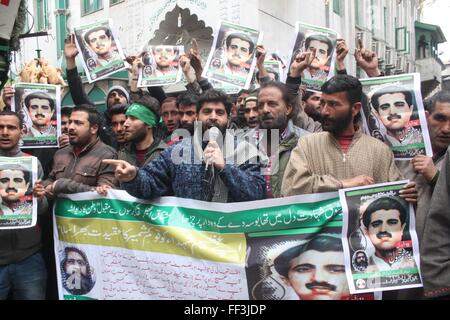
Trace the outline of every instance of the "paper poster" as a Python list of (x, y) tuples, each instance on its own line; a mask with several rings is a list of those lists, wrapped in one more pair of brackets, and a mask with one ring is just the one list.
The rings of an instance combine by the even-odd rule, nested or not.
[(12, 111), (18, 112), (23, 118), (23, 135), (20, 144), (22, 148), (44, 148), (59, 147), (58, 138), (61, 134), (61, 116), (60, 118), (61, 101), (60, 86), (54, 85), (27, 83), (18, 83), (13, 86), (15, 90), (15, 94), (12, 100)]
[(250, 85), (256, 63), (255, 57), (256, 45), (262, 41), (262, 32), (256, 30), (231, 23), (222, 21), (216, 31), (212, 48), (203, 72), (203, 76), (210, 79), (215, 80), (236, 86), (242, 88), (248, 89)]
[(362, 111), (364, 128), (366, 133), (384, 142), (390, 147), (394, 154), (395, 160), (409, 160), (418, 155), (425, 155), (432, 157), (433, 155), (422, 98), (420, 88), (420, 73), (394, 76), (365, 79), (360, 80), (363, 86), (363, 90), (367, 97), (367, 101), (364, 101)]
[(174, 46), (162, 45), (154, 46), (150, 45), (145, 48), (142, 56), (143, 66), (140, 70), (138, 82), (138, 87), (144, 87), (168, 85), (180, 82), (182, 75), (182, 70), (179, 64), (180, 56), (184, 54), (184, 46)]
[(322, 86), (326, 81), (334, 76), (336, 55), (337, 33), (333, 30), (300, 22), (296, 22), (296, 37), (295, 39), (289, 66), (290, 66), (298, 54), (313, 52), (313, 49), (316, 49), (315, 57), (302, 74), (302, 84), (305, 86), (306, 90), (316, 91), (320, 91)]
[(399, 192), (409, 181), (394, 182), (340, 190), (339, 193), (344, 215), (342, 230), (347, 277), (351, 293), (361, 293), (421, 287), (419, 246), (415, 229), (415, 218), (413, 206), (399, 196)]
[[(292, 299), (373, 299), (374, 295), (350, 295), (345, 273), (344, 255), (340, 235), (342, 223), (342, 211), (337, 193), (300, 196), (273, 200), (263, 200), (236, 204), (213, 203), (170, 197), (161, 198), (151, 202), (137, 199), (123, 191), (113, 190), (105, 198), (95, 193), (84, 193), (59, 197), (54, 208), (55, 230), (55, 251), (60, 299), (101, 299), (206, 300)], [(299, 256), (318, 268), (333, 266), (331, 278), (314, 277), (313, 272), (308, 270), (309, 280), (295, 285), (295, 280), (281, 271), (277, 271), (272, 264), (273, 253), (280, 253), (290, 245), (301, 245), (323, 237), (333, 237), (321, 253), (312, 251), (312, 242), (302, 252), (288, 260), (281, 268), (296, 269), (294, 265)], [(272, 292), (271, 285), (277, 286)]]
[(5, 229), (20, 229), (32, 227), (36, 225), (37, 217), (37, 200), (32, 195), (34, 183), (37, 179), (37, 158), (29, 156), (30, 157), (0, 157), (0, 194), (1, 198), (0, 209), (0, 230)]
[(105, 78), (112, 74), (125, 69), (125, 56), (116, 33), (112, 27), (112, 20), (110, 19), (74, 28), (75, 40), (77, 47), (82, 56), (83, 64), (89, 83)]

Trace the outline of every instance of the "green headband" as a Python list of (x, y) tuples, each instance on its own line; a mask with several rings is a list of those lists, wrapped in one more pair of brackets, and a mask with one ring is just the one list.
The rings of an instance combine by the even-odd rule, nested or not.
[(138, 103), (133, 103), (127, 108), (126, 115), (128, 116), (132, 116), (140, 120), (146, 124), (151, 127), (155, 127), (157, 123), (157, 118), (154, 112), (153, 112), (143, 105)]

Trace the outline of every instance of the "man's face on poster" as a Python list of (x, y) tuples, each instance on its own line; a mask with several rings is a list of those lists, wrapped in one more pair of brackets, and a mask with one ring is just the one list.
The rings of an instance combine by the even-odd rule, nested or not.
[(308, 48), (306, 48), (306, 52), (312, 52), (313, 49), (316, 49), (316, 55), (310, 66), (313, 68), (321, 68), (325, 66), (327, 64), (328, 60), (328, 52), (329, 48), (327, 43), (319, 41), (320, 40), (311, 40), (308, 46)]
[(404, 129), (407, 125), (410, 120), (413, 110), (413, 106), (408, 105), (405, 95), (402, 93), (391, 93), (389, 94), (384, 94), (378, 98), (378, 103), (379, 107), (377, 112), (378, 116), (388, 131), (396, 131)]
[(242, 40), (238, 38), (232, 38), (230, 44), (227, 48), (227, 54), (228, 64), (239, 67), (243, 67), (244, 65), (249, 59), (251, 55), (250, 50), (250, 44), (248, 41)]
[(28, 111), (34, 126), (39, 127), (45, 127), (50, 125), (50, 122), (53, 115), (53, 111), (50, 105), (50, 101), (48, 99), (34, 98), (29, 101)]
[(367, 256), (362, 252), (358, 252), (356, 256), (356, 265), (359, 266), (366, 266), (368, 265)]
[(82, 255), (81, 256), (78, 252), (72, 251), (70, 251), (67, 256), (66, 262), (65, 265), (65, 272), (69, 275), (75, 274), (79, 274), (83, 276), (87, 276), (87, 263), (84, 259)]
[(0, 171), (0, 195), (3, 201), (8, 202), (15, 202), (20, 200), (26, 193), (28, 189), (29, 185), (25, 179), (24, 172), (20, 170), (11, 170), (7, 169)]
[(345, 270), (344, 257), (342, 252), (334, 251), (321, 252), (314, 250), (308, 250), (290, 261), (288, 277), (283, 279), (287, 284), (293, 288), (301, 300), (339, 300), (350, 295), (346, 279)]
[(105, 32), (105, 30), (99, 30), (93, 32), (89, 34), (88, 39), (88, 44), (95, 53), (100, 56), (104, 55), (108, 53), (111, 47), (112, 43), (112, 39)]
[(403, 233), (406, 224), (404, 222), (403, 226), (400, 219), (400, 212), (394, 208), (390, 210), (379, 210), (372, 213), (370, 221), (368, 230), (368, 234), (369, 238), (375, 247), (377, 251), (391, 250), (395, 249), (398, 242), (402, 241)]
[(170, 67), (172, 64), (176, 56), (176, 53), (173, 47), (174, 46), (156, 46), (153, 50), (154, 57), (156, 61), (156, 63), (159, 68), (163, 68)]

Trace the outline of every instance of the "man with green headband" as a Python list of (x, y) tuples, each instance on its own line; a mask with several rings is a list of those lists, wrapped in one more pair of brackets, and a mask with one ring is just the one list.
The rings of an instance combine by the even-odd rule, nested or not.
[(142, 167), (157, 157), (162, 150), (164, 150), (166, 145), (154, 135), (154, 129), (159, 121), (159, 117), (155, 111), (159, 109), (159, 104), (157, 100), (148, 96), (146, 100), (139, 100), (131, 104), (126, 111), (126, 120), (124, 124), (125, 132), (125, 139), (126, 143), (123, 148), (119, 151), (118, 158), (127, 162), (137, 167)]

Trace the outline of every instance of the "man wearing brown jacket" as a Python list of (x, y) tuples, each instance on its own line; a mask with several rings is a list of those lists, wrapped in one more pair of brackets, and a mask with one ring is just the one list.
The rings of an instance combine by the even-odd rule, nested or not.
[[(319, 193), (336, 191), (340, 189), (401, 180), (402, 176), (395, 164), (392, 152), (386, 145), (374, 138), (363, 134), (357, 125), (360, 115), (362, 95), (362, 86), (357, 78), (347, 75), (337, 75), (328, 81), (322, 86), (321, 111), (321, 117), (322, 126), (325, 132), (308, 135), (301, 138), (293, 151), (285, 172), (282, 187), (282, 196), (289, 196), (302, 194)], [(411, 202), (416, 202), (417, 194), (414, 183), (410, 183), (401, 191), (402, 197)]]
[(104, 194), (107, 189), (115, 186), (116, 182), (114, 176), (114, 168), (108, 165), (102, 164), (102, 160), (112, 158), (117, 160), (117, 153), (113, 148), (103, 143), (99, 138), (98, 132), (101, 127), (101, 116), (95, 109), (89, 106), (82, 105), (74, 107), (69, 119), (69, 137), (70, 145), (58, 151), (54, 157), (54, 164), (47, 180), (42, 183), (45, 186), (46, 196), (52, 198), (60, 194), (68, 194), (81, 192), (94, 191)]

